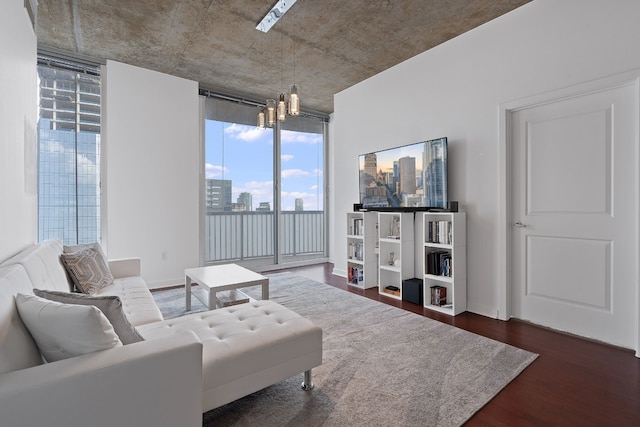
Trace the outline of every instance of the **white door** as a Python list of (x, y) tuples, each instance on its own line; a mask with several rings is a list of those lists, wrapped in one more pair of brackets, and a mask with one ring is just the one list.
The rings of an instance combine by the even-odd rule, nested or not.
[(522, 109), (512, 113), (511, 149), (512, 257), (512, 313), (514, 317), (556, 329), (630, 348), (636, 345), (636, 316), (637, 226), (636, 123), (638, 116), (633, 86), (624, 86)]

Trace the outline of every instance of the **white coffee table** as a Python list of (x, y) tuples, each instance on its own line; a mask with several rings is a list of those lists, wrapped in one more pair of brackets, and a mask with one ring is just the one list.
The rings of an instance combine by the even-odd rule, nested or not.
[(191, 305), (192, 283), (196, 283), (204, 288), (208, 293), (208, 308), (212, 309), (216, 308), (216, 292), (258, 285), (262, 285), (262, 299), (265, 300), (269, 299), (269, 278), (235, 264), (219, 265), (185, 269), (186, 311), (191, 310)]

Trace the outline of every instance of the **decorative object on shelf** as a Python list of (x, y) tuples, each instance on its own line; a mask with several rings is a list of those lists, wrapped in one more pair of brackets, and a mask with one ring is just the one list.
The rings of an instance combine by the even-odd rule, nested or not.
[(394, 216), (391, 222), (390, 237), (391, 238), (399, 239), (400, 237), (400, 217), (398, 216)]
[(395, 263), (395, 256), (394, 252), (390, 252), (389, 255), (388, 261), (387, 262), (389, 266), (393, 266)]

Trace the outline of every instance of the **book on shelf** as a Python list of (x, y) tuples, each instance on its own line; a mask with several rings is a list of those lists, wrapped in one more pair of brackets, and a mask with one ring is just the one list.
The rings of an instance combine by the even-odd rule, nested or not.
[(426, 254), (426, 273), (433, 275), (451, 277), (453, 276), (453, 265), (452, 256), (449, 251), (434, 251)]
[(350, 225), (349, 234), (359, 236), (363, 236), (364, 233), (363, 220), (362, 218), (353, 218)]
[(431, 287), (431, 305), (443, 306), (447, 304), (446, 301), (447, 290), (446, 287), (436, 285)]
[(364, 252), (363, 251), (363, 244), (361, 243), (349, 243), (348, 248), (348, 259), (352, 259), (360, 261), (362, 261)]
[(347, 270), (347, 279), (349, 284), (363, 285), (364, 281), (364, 269), (359, 267), (357, 267), (349, 266)]
[(441, 220), (443, 221), (428, 221), (428, 232), (427, 241), (428, 243), (447, 244), (451, 244), (452, 240), (452, 225), (451, 221)]

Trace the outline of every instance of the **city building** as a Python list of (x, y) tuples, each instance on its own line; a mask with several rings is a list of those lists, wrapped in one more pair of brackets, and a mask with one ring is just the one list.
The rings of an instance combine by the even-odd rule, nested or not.
[(295, 201), (295, 211), (303, 211), (304, 209), (304, 200), (301, 198), (296, 198)]
[(205, 179), (205, 206), (206, 212), (211, 212), (232, 211), (232, 180), (210, 179)]
[(237, 203), (242, 204), (245, 206), (245, 210), (247, 211), (251, 211), (253, 210), (252, 199), (252, 194), (248, 192), (241, 192), (238, 197), (237, 199)]
[(100, 241), (100, 173), (101, 85), (99, 76), (40, 66), (38, 68), (40, 97), (38, 131), (38, 240), (58, 238), (68, 245), (73, 245)]
[(256, 211), (271, 211), (271, 209), (270, 202), (260, 202), (258, 208), (256, 208)]

